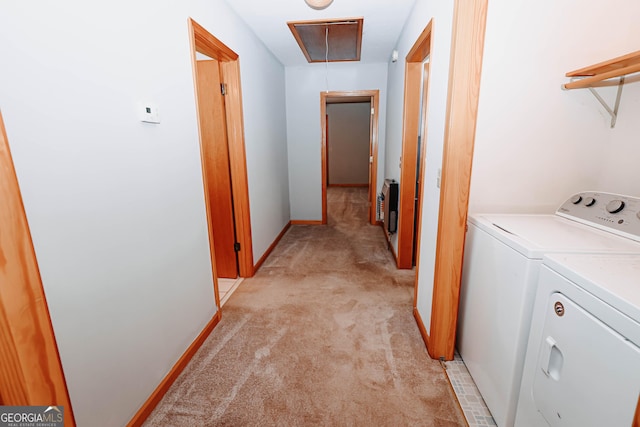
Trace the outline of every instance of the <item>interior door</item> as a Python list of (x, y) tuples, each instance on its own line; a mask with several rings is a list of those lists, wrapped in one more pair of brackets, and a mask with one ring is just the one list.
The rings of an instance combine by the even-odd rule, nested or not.
[(422, 98), (420, 106), (420, 119), (419, 132), (417, 143), (416, 182), (415, 203), (413, 253), (412, 266), (416, 265), (419, 242), (420, 223), (422, 216), (422, 202), (423, 184), (425, 156), (426, 152), (425, 145), (427, 126), (427, 119), (429, 90), (429, 70), (430, 64), (427, 59), (423, 66), (422, 93)]
[(224, 97), (222, 93), (219, 64), (218, 60), (197, 60), (197, 84), (200, 120), (203, 146), (204, 173), (208, 188), (217, 276), (224, 278), (236, 278), (238, 274), (237, 254), (235, 248), (236, 241), (229, 154)]
[(0, 116), (0, 201), (0, 295), (0, 404), (13, 406), (28, 405), (64, 407), (64, 425), (72, 427), (75, 423), (42, 284), (29, 229), (1, 115)]

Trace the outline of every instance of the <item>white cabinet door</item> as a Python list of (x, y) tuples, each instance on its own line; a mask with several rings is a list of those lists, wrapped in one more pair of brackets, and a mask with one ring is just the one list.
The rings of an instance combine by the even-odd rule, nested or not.
[[(593, 426), (630, 427), (632, 423), (640, 389), (640, 349), (606, 325), (607, 319), (600, 320), (591, 315), (561, 293), (552, 293), (547, 303), (546, 316), (533, 387), (533, 395), (537, 408), (551, 426)], [(633, 321), (611, 308), (606, 316), (619, 316), (632, 323)]]

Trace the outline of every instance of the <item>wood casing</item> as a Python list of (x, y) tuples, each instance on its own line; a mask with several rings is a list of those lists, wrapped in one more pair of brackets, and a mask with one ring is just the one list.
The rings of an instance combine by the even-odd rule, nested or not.
[(476, 125), (488, 0), (456, 0), (454, 10), (453, 37), (450, 64), (449, 86), (445, 129), (440, 201), (433, 297), (433, 309), (431, 319), (431, 331), (429, 354), (434, 358), (443, 357), (447, 360), (452, 360), (454, 356), (460, 286), (463, 258)]
[(43, 287), (20, 190), (11, 155), (3, 120), (0, 113), (0, 209), (0, 293), (0, 394), (3, 405), (16, 406), (31, 405), (64, 407), (64, 425), (71, 427), (76, 425)]

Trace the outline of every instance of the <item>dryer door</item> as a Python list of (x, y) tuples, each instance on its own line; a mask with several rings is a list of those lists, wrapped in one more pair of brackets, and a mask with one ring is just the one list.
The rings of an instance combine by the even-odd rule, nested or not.
[[(547, 303), (546, 316), (533, 387), (533, 395), (537, 408), (551, 426), (631, 426), (640, 390), (640, 349), (561, 293), (552, 293)], [(635, 322), (610, 307), (606, 315), (622, 317), (621, 321)]]

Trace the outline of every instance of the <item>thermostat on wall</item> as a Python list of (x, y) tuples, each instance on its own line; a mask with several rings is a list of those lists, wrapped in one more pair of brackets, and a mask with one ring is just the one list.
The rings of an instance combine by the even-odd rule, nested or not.
[(139, 110), (140, 112), (140, 119), (142, 122), (153, 123), (160, 123), (158, 108), (156, 105), (148, 103), (140, 104)]

